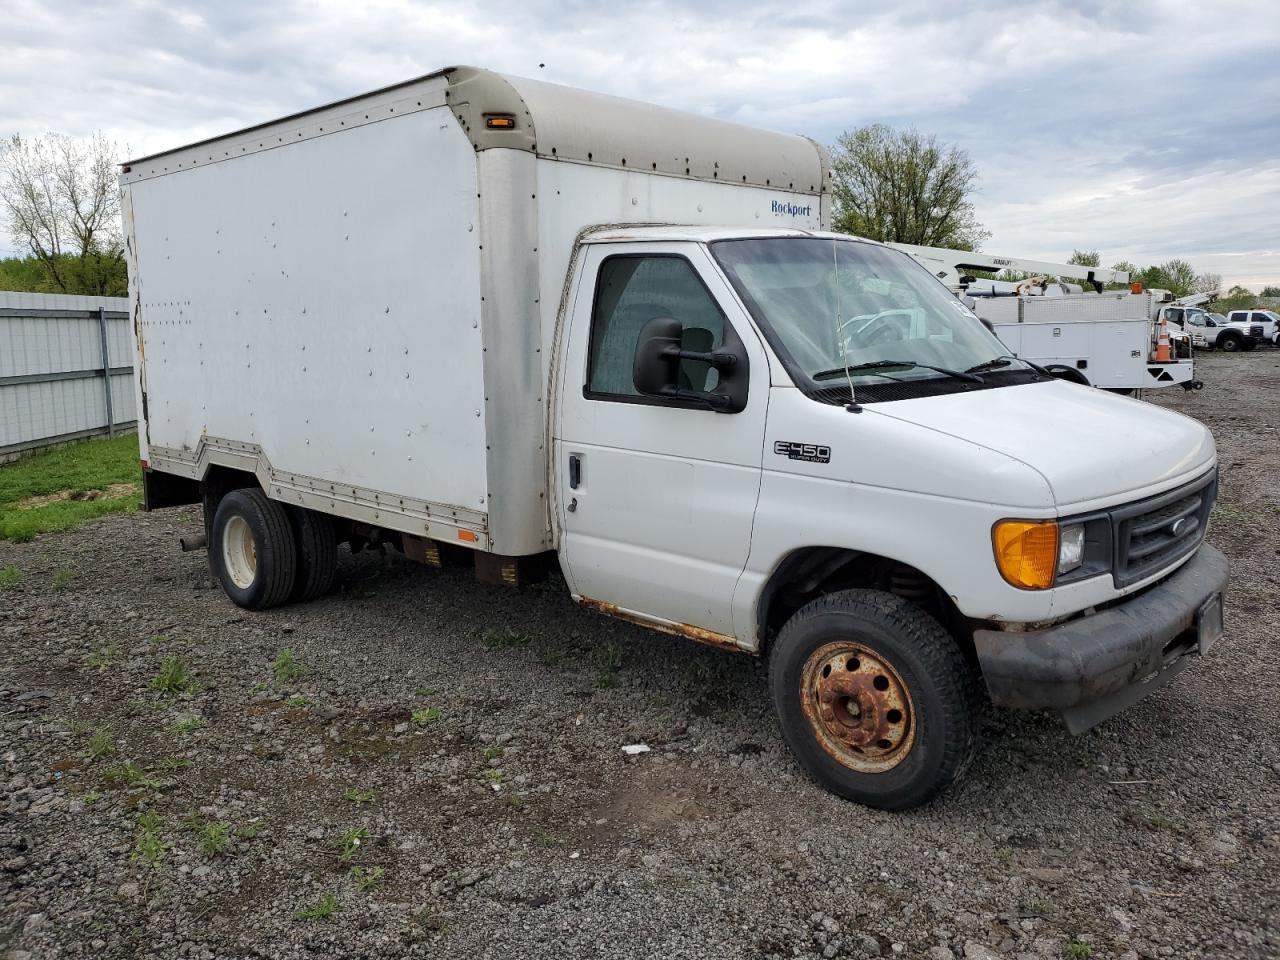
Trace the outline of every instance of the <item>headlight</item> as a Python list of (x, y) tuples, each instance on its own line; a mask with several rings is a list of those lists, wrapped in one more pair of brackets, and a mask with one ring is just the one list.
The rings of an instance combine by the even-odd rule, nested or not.
[(1018, 588), (1035, 590), (1046, 589), (1052, 586), (1059, 554), (1059, 529), (1056, 521), (1019, 521), (1009, 520), (997, 523), (993, 529), (993, 545), (997, 566), (1007, 582)]
[(1077, 523), (1062, 526), (1060, 530), (1057, 565), (1057, 574), (1060, 575), (1076, 569), (1083, 564), (1085, 544), (1085, 529), (1083, 524)]

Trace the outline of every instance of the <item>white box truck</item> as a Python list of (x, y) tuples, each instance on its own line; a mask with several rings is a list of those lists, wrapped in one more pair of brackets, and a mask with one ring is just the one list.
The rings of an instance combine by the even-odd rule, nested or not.
[(389, 543), (430, 564), (465, 555), (482, 579), (516, 586), (556, 565), (575, 599), (606, 614), (770, 659), (770, 690), (784, 736), (804, 768), (832, 791), (893, 810), (929, 801), (967, 768), (984, 703), (1059, 710), (1077, 732), (1157, 689), (1221, 636), (1225, 558), (1202, 542), (1216, 490), (1216, 447), (1203, 425), (1168, 411), (1051, 378), (1012, 357), (957, 298), (905, 253), (826, 231), (831, 201), (828, 158), (813, 141), (463, 66), (124, 166), (122, 173), (147, 507), (204, 502), (211, 567), (234, 603), (253, 609), (316, 597), (332, 583), (337, 544)]

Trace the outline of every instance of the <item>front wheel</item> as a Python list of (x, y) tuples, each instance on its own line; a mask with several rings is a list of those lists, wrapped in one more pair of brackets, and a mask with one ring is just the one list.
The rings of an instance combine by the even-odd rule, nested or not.
[(1236, 352), (1240, 350), (1242, 346), (1241, 338), (1235, 336), (1219, 337), (1216, 345), (1225, 352)]
[(805, 605), (784, 625), (771, 654), (769, 684), (785, 739), (803, 768), (824, 788), (865, 805), (891, 811), (924, 805), (961, 777), (975, 754), (981, 700), (976, 675), (951, 636), (928, 613), (898, 597), (874, 590), (856, 589), (830, 594)]

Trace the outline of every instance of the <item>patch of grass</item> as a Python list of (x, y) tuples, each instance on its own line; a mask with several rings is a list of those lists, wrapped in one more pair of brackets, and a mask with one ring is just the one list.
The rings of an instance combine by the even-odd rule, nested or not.
[(296, 919), (302, 921), (327, 920), (333, 917), (340, 909), (339, 902), (334, 894), (330, 893), (325, 895), (317, 901), (299, 910), (295, 915)]
[(537, 846), (544, 848), (550, 848), (560, 845), (561, 841), (559, 838), (542, 828), (535, 828), (533, 834), (533, 839)]
[(350, 788), (344, 794), (344, 799), (359, 806), (373, 803), (376, 798), (374, 791), (355, 788)]
[(122, 785), (130, 788), (149, 789), (156, 789), (160, 786), (159, 782), (149, 777), (143, 769), (130, 760), (106, 768), (103, 772), (104, 781), (111, 785)]
[(442, 715), (441, 710), (437, 707), (431, 707), (414, 710), (411, 714), (411, 721), (416, 725), (421, 727), (426, 726), (439, 720)]
[(190, 767), (194, 764), (190, 759), (178, 757), (166, 757), (160, 761), (159, 768), (166, 772), (173, 773)]
[(231, 839), (231, 828), (229, 824), (222, 822), (207, 822), (201, 828), (198, 834), (197, 844), (199, 852), (207, 858), (211, 858), (225, 854), (229, 850)]
[(596, 680), (597, 687), (604, 689), (615, 688), (618, 684), (618, 673), (623, 661), (622, 648), (615, 640), (608, 640), (597, 648), (596, 654), (598, 669)]
[(995, 854), (997, 861), (1001, 867), (1008, 869), (1012, 864), (1014, 856), (1014, 852), (1012, 848), (1008, 847), (1001, 847), (996, 850)]
[(117, 747), (108, 729), (96, 729), (89, 738), (85, 751), (85, 756), (91, 760), (96, 760), (116, 753)]
[(61, 591), (69, 588), (75, 577), (76, 573), (74, 566), (67, 564), (62, 564), (55, 572), (51, 582), (51, 588), (56, 591)]
[(414, 691), (415, 696), (424, 697), (432, 696), (436, 691), (433, 689), (425, 687), (417, 687)]
[(504, 747), (498, 744), (494, 744), (484, 748), (483, 752), (483, 756), (486, 761), (500, 758), (504, 752)]
[(197, 683), (182, 658), (176, 655), (171, 655), (165, 659), (158, 674), (151, 680), (150, 686), (164, 697), (172, 698), (185, 693), (193, 693), (197, 688)]
[(362, 841), (368, 836), (366, 827), (357, 827), (347, 831), (334, 843), (339, 849), (340, 859), (344, 862), (348, 862), (353, 859), (358, 852)]
[(100, 646), (94, 651), (84, 656), (84, 663), (88, 667), (103, 671), (109, 666), (116, 662), (119, 656), (119, 646), (118, 641), (112, 640)]
[(244, 840), (254, 840), (261, 833), (262, 827), (261, 821), (255, 819), (236, 826), (234, 832), (237, 837)]
[(515, 793), (508, 794), (507, 801), (509, 806), (515, 809), (523, 809), (526, 805), (526, 799), (520, 795)]
[(502, 770), (497, 768), (487, 770), (485, 775), (487, 780), (492, 784), (501, 784), (504, 780), (504, 774)]
[(1063, 956), (1072, 960), (1083, 960), (1092, 956), (1093, 952), (1092, 946), (1088, 943), (1074, 938), (1070, 943), (1066, 944), (1063, 951)]
[(20, 568), (15, 565), (10, 565), (0, 569), (0, 588), (6, 588), (11, 587), (20, 582), (22, 576)]
[(153, 811), (146, 811), (137, 818), (139, 831), (131, 858), (131, 860), (145, 862), (154, 869), (163, 860), (169, 848), (162, 835), (163, 823), (160, 817)]
[(1056, 912), (1056, 908), (1053, 902), (1049, 898), (1040, 896), (1032, 896), (1023, 901), (1021, 905), (1021, 910), (1023, 913), (1042, 917), (1047, 917)]
[(379, 867), (364, 868), (359, 866), (353, 866), (350, 871), (350, 875), (358, 891), (362, 893), (368, 892), (380, 885), (384, 872), (383, 868)]
[(1174, 830), (1176, 825), (1173, 821), (1157, 811), (1153, 811), (1146, 815), (1146, 821), (1152, 829), (1164, 831), (1170, 831)]
[(90, 790), (83, 797), (82, 801), (85, 806), (92, 806), (100, 800), (102, 795), (97, 790)]
[(529, 645), (532, 641), (532, 637), (517, 632), (509, 627), (486, 629), (482, 635), (482, 639), (486, 646), (492, 648), (515, 648)]
[(290, 683), (302, 677), (306, 672), (307, 668), (296, 656), (292, 648), (282, 648), (272, 666), (273, 677), (278, 684)]
[(201, 717), (191, 714), (179, 717), (171, 726), (171, 729), (176, 735), (185, 736), (195, 732), (203, 727), (204, 723)]
[(304, 708), (315, 703), (311, 697), (304, 695), (296, 695), (288, 698), (285, 702), (287, 707), (294, 708)]
[(92, 491), (105, 490), (115, 484), (136, 484), (140, 479), (136, 434), (124, 434), (115, 438), (97, 438), (29, 456), (0, 467), (0, 538), (27, 542), (40, 533), (66, 529), (112, 513), (136, 510), (141, 502), (141, 492), (95, 499), (68, 499), (21, 507), (18, 501), (70, 491)]

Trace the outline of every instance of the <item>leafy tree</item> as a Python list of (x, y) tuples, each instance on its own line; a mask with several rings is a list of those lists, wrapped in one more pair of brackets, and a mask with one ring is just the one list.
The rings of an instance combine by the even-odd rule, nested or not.
[(121, 148), (98, 133), (85, 141), (53, 133), (33, 140), (15, 134), (0, 145), (0, 207), (6, 217), (10, 235), (38, 263), (45, 275), (41, 285), (54, 292), (100, 295), (117, 292), (124, 268), (116, 168)]
[(875, 240), (974, 250), (990, 235), (976, 219), (971, 198), (977, 183), (977, 171), (965, 150), (939, 143), (934, 135), (925, 135), (911, 129), (897, 131), (877, 123), (842, 134), (832, 150), (836, 230)]
[(1222, 276), (1219, 274), (1206, 272), (1196, 275), (1194, 283), (1194, 292), (1199, 293), (1209, 293), (1220, 292), (1222, 285)]
[(1069, 264), (1095, 268), (1100, 267), (1101, 259), (1099, 252), (1096, 249), (1092, 250), (1083, 250), (1075, 249), (1068, 261)]
[(1267, 285), (1262, 289), (1260, 296), (1266, 298), (1280, 298), (1280, 286)]

